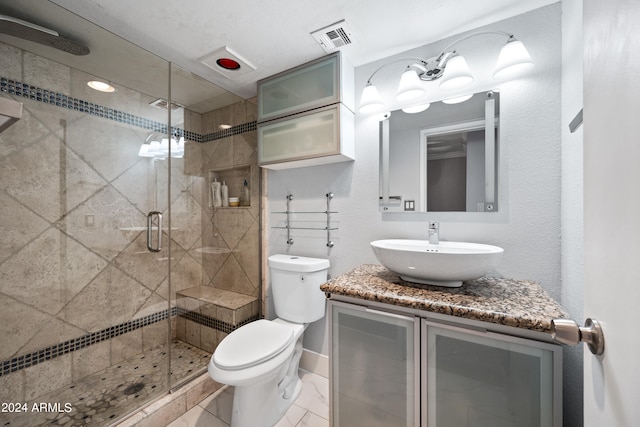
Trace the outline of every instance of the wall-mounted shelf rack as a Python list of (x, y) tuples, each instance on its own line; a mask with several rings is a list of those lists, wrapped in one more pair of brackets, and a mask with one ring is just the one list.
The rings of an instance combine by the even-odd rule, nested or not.
[[(290, 207), (291, 202), (293, 199), (293, 195), (289, 194), (286, 198), (286, 211), (272, 212), (275, 214), (286, 214), (285, 226), (273, 226), (274, 229), (287, 229), (287, 238), (286, 243), (291, 246), (294, 242), (290, 235), (290, 230), (319, 230), (326, 231), (327, 235), (327, 241), (326, 246), (330, 248), (334, 246), (334, 242), (330, 238), (330, 231), (339, 229), (336, 227), (331, 227), (331, 214), (336, 214), (339, 212), (330, 210), (330, 203), (334, 193), (328, 193), (325, 195), (326, 199), (326, 211), (292, 211)], [(326, 215), (326, 227), (307, 227), (291, 226), (291, 214), (322, 214)]]

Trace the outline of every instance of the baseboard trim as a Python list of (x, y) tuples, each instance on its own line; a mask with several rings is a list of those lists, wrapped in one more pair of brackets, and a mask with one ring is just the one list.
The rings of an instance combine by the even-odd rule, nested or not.
[(325, 378), (329, 378), (329, 361), (328, 356), (305, 349), (303, 351), (300, 362), (300, 368), (304, 370), (308, 371), (321, 376)]

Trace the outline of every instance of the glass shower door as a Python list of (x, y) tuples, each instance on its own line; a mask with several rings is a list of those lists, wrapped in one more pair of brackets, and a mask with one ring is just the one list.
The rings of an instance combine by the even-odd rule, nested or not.
[[(38, 23), (64, 16), (56, 25), (101, 32), (120, 61), (113, 65), (121, 79), (105, 79), (101, 73), (113, 74), (114, 69), (90, 67), (98, 56), (111, 53), (92, 46), (91, 60), (66, 61), (70, 56), (54, 56), (48, 48), (14, 38), (0, 38), (0, 97), (23, 104), (23, 117), (0, 134), (0, 285), (0, 401), (21, 405), (0, 413), (0, 425), (33, 427), (50, 423), (99, 426), (111, 424), (169, 390), (169, 344), (171, 243), (165, 221), (160, 252), (147, 250), (147, 214), (151, 211), (168, 212), (170, 183), (168, 161), (144, 155), (153, 135), (169, 135), (168, 109), (158, 107), (158, 100), (169, 99), (169, 63), (46, 1), (29, 6), (25, 3), (5, 5), (4, 14), (39, 12)], [(92, 80), (109, 81), (114, 92), (96, 92), (86, 84)], [(145, 69), (146, 80), (135, 80), (136, 66)]]

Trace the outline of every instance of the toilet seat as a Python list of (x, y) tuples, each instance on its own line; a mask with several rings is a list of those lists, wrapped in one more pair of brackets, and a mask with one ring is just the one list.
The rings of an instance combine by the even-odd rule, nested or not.
[(243, 326), (233, 332), (223, 339), (216, 349), (212, 360), (217, 367), (228, 370), (238, 370), (257, 365), (276, 356), (286, 348), (292, 341), (294, 337), (294, 329), (286, 324), (261, 319)]

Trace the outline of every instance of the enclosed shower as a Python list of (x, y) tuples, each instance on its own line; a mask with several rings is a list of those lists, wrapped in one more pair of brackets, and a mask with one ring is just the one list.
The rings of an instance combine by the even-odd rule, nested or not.
[[(255, 103), (239, 98), (49, 2), (27, 0), (23, 2), (0, 1), (0, 15), (55, 31), (80, 46), (81, 56), (8, 31), (0, 31), (0, 117), (9, 117), (0, 134), (0, 402), (0, 426), (115, 425), (148, 403), (205, 374), (209, 357), (221, 339), (234, 329), (260, 316), (260, 176), (255, 161)], [(211, 186), (212, 181), (224, 181), (232, 195), (242, 195), (246, 181), (251, 190), (251, 200), (239, 207), (212, 207)], [(90, 80), (108, 84), (107, 92), (97, 91), (87, 85)]]

